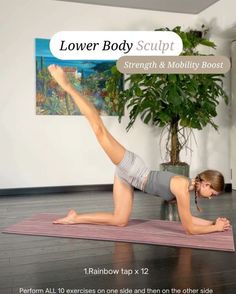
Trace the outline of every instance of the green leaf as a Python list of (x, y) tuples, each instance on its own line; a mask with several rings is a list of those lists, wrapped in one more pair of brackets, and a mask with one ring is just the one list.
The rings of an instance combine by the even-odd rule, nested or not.
[(145, 117), (143, 119), (144, 123), (147, 124), (149, 123), (152, 117), (152, 115), (149, 111), (146, 116), (145, 114)]
[(135, 95), (140, 96), (142, 96), (143, 92), (142, 91), (139, 87), (136, 87), (135, 90)]
[(206, 45), (204, 46), (210, 47), (215, 49), (216, 47), (215, 43), (209, 40), (205, 39), (201, 39), (200, 42), (201, 45)]
[(168, 80), (171, 82), (175, 83), (177, 79), (177, 78), (175, 74), (169, 74), (168, 76)]
[(165, 124), (170, 122), (171, 118), (166, 112), (160, 112), (158, 116), (160, 120), (164, 123), (165, 123)]

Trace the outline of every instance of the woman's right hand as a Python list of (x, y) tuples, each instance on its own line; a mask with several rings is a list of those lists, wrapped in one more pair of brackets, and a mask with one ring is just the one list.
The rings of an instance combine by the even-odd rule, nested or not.
[(227, 219), (223, 218), (217, 218), (215, 222), (216, 230), (220, 232), (227, 231), (230, 227), (230, 223)]

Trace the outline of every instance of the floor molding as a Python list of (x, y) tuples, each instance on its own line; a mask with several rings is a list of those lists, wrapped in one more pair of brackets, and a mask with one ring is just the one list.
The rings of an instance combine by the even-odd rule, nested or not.
[[(78, 192), (95, 191), (112, 191), (114, 185), (110, 184), (103, 184), (101, 185), (90, 185), (70, 186), (65, 186), (45, 187), (20, 188), (0, 189), (0, 196), (23, 195), (47, 194), (62, 193), (74, 193)], [(225, 187), (225, 192), (232, 192), (232, 184), (226, 182)]]
[(232, 184), (230, 183), (226, 183), (225, 186), (225, 192), (232, 192)]
[(87, 192), (85, 191), (112, 191), (113, 185), (111, 184), (105, 184), (101, 185), (90, 185), (70, 186), (63, 186), (47, 187), (43, 187), (23, 188), (3, 189), (0, 189), (0, 196), (23, 195), (43, 194), (64, 193)]

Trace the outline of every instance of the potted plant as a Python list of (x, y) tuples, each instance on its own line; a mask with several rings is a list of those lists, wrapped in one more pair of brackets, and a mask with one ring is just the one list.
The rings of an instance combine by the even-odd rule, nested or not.
[[(127, 131), (131, 128), (139, 115), (144, 123), (160, 127), (167, 132), (166, 151), (168, 158), (168, 162), (161, 164), (161, 170), (169, 170), (180, 174), (189, 175), (189, 168), (188, 164), (181, 162), (180, 153), (184, 146), (188, 143), (189, 135), (193, 129), (202, 130), (206, 125), (210, 124), (216, 131), (218, 127), (212, 119), (217, 115), (217, 107), (221, 98), (228, 104), (228, 97), (223, 88), (223, 79), (224, 75), (220, 74), (132, 74), (125, 80), (130, 82), (128, 89), (120, 91), (118, 84), (121, 75), (116, 68), (113, 68), (113, 75), (107, 82), (107, 90), (109, 94), (106, 100), (113, 99), (117, 100), (117, 108), (120, 121), (126, 106), (129, 111), (129, 121)], [(183, 42), (183, 51), (181, 55), (201, 55), (198, 50), (199, 45), (212, 48), (216, 47), (214, 43), (205, 37), (207, 31), (202, 26), (202, 31), (198, 31), (190, 30), (185, 32), (181, 30), (181, 27), (175, 27), (172, 31), (178, 34), (181, 38)], [(158, 30), (170, 30), (167, 28)]]

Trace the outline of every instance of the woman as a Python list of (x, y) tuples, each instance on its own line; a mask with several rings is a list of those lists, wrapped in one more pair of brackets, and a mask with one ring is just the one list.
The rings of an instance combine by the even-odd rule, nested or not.
[(190, 206), (190, 191), (195, 189), (195, 201), (197, 205), (197, 196), (208, 197), (212, 197), (217, 195), (224, 189), (224, 178), (218, 171), (206, 171), (198, 175), (195, 179), (191, 180), (185, 177), (167, 172), (159, 172), (151, 171), (146, 167), (141, 158), (124, 148), (108, 131), (104, 125), (95, 107), (75, 89), (68, 79), (62, 68), (56, 65), (50, 65), (48, 69), (51, 75), (64, 90), (71, 96), (78, 107), (88, 120), (101, 146), (111, 160), (116, 166), (116, 170), (113, 189), (114, 211), (110, 213), (104, 212), (99, 212), (82, 214), (78, 214), (72, 209), (66, 217), (54, 221), (55, 224), (78, 224), (87, 223), (101, 225), (106, 225), (123, 226), (127, 225), (132, 210), (133, 198), (133, 186), (145, 192), (161, 196), (166, 200), (176, 199), (181, 222), (186, 232), (190, 234), (202, 234), (228, 230), (230, 226), (229, 221), (225, 218), (219, 218), (214, 222), (198, 218), (191, 215)]

